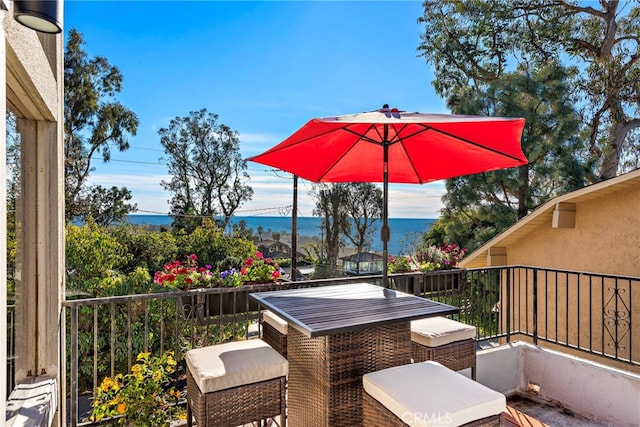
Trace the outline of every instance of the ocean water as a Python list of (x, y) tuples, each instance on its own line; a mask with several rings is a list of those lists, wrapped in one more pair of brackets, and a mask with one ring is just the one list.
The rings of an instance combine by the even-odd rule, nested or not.
[[(407, 253), (407, 248), (413, 247), (421, 234), (428, 231), (435, 219), (395, 218), (390, 218), (388, 222), (391, 233), (391, 238), (388, 244), (388, 250), (390, 254), (395, 255)], [(291, 218), (283, 216), (240, 216), (232, 218), (228, 227), (229, 231), (233, 225), (245, 220), (247, 228), (252, 229), (255, 234), (259, 226), (263, 227), (263, 236), (270, 237), (271, 233), (291, 234)], [(321, 238), (321, 217), (297, 217), (297, 232), (298, 236), (316, 237)], [(132, 224), (139, 225), (171, 225), (171, 217), (163, 215), (154, 215), (135, 214), (127, 216), (127, 221)], [(382, 244), (379, 230), (383, 221), (378, 221), (372, 236), (372, 249), (376, 251), (382, 251)]]

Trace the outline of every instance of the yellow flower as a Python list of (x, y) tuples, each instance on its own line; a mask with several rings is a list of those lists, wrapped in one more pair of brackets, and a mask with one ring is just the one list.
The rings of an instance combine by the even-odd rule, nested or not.
[(167, 359), (167, 364), (171, 366), (175, 366), (177, 364), (176, 360), (172, 357), (172, 354), (168, 354)]
[(131, 367), (131, 371), (134, 376), (138, 381), (142, 381), (144, 378), (143, 371), (144, 373), (144, 366), (137, 364), (138, 365), (134, 365)]
[(126, 410), (126, 404), (124, 403), (120, 403), (117, 408), (117, 410), (119, 414), (124, 414)]
[(137, 355), (137, 361), (148, 361), (151, 353), (149, 352), (142, 352)]
[(105, 392), (106, 392), (115, 385), (115, 383), (114, 379), (110, 377), (105, 377), (100, 387), (104, 393)]

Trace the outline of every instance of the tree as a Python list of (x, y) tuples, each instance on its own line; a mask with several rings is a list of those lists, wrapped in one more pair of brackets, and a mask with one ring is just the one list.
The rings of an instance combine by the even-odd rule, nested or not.
[(203, 109), (199, 111), (190, 112), (189, 116), (173, 118), (168, 127), (159, 129), (160, 142), (167, 157), (169, 173), (172, 177), (170, 181), (162, 181), (161, 185), (172, 194), (170, 214), (174, 219), (174, 226), (181, 226), (180, 219), (185, 215), (194, 215), (201, 218), (213, 218), (219, 215), (223, 218), (220, 225), (225, 228), (234, 212), (246, 201), (251, 200), (253, 193), (251, 187), (245, 184), (249, 179), (246, 162), (240, 155), (238, 134), (227, 126), (218, 122), (218, 116)]
[(16, 237), (16, 212), (17, 202), (20, 195), (21, 158), (20, 137), (16, 130), (16, 120), (15, 115), (8, 111), (6, 122), (6, 151), (7, 173), (6, 196), (7, 194), (7, 228), (6, 233), (7, 257), (7, 275), (6, 279), (7, 287), (7, 295), (10, 303), (14, 302), (15, 286), (16, 260), (18, 248)]
[(447, 192), (443, 198), (445, 209), (440, 221), (457, 221), (457, 225), (445, 226), (446, 236), (455, 240), (437, 244), (456, 243), (472, 249), (500, 232), (551, 198), (563, 193), (577, 189), (584, 185), (584, 167), (574, 155), (582, 149), (582, 142), (578, 135), (579, 119), (568, 100), (568, 81), (565, 70), (555, 62), (551, 61), (532, 71), (523, 66), (514, 73), (505, 73), (499, 83), (486, 84), (476, 88), (460, 88), (448, 102), (454, 113), (525, 117), (526, 123), (521, 146), (530, 163), (519, 167), (449, 179), (446, 183)]
[[(135, 135), (139, 124), (137, 115), (115, 100), (115, 95), (121, 91), (123, 77), (117, 67), (111, 65), (106, 58), (98, 56), (90, 58), (83, 48), (84, 43), (82, 34), (71, 28), (68, 37), (64, 60), (64, 107), (65, 187), (65, 213), (67, 222), (85, 213), (91, 205), (88, 201), (89, 193), (86, 188), (87, 179), (92, 169), (91, 165), (96, 155), (101, 155), (103, 162), (109, 162), (112, 147), (124, 152), (129, 148), (128, 135)], [(128, 205), (119, 201), (115, 208), (120, 209)], [(125, 188), (118, 193), (124, 196), (130, 194)]]
[(87, 206), (78, 217), (84, 221), (89, 217), (93, 218), (98, 226), (108, 227), (108, 226), (124, 222), (126, 218), (126, 215), (137, 210), (137, 205), (125, 203), (132, 198), (131, 192), (125, 187), (120, 188), (115, 186), (108, 189), (98, 185), (91, 187), (86, 200)]
[(382, 209), (383, 201), (381, 189), (370, 183), (350, 183), (346, 185), (347, 195), (344, 200), (346, 212), (350, 218), (350, 222), (352, 226), (342, 230), (344, 235), (356, 248), (358, 255), (364, 249), (370, 247), (372, 242), (372, 235), (375, 223), (382, 217)]
[(588, 143), (588, 151), (581, 153), (592, 181), (614, 177), (620, 170), (636, 168), (639, 164), (640, 140), (640, 67), (638, 63), (640, 56), (640, 7), (637, 2), (621, 2), (617, 0), (602, 0), (598, 2), (580, 2), (568, 0), (501, 0), (479, 1), (453, 0), (427, 0), (424, 4), (424, 14), (418, 21), (425, 26), (418, 52), (436, 69), (434, 85), (437, 93), (450, 100), (466, 88), (500, 84), (505, 74), (524, 67), (533, 71), (553, 61), (563, 64), (568, 70), (568, 87), (572, 88), (567, 98), (581, 108), (580, 114)]
[(340, 184), (320, 184), (314, 187), (311, 195), (315, 200), (315, 206), (313, 210), (313, 215), (322, 217), (322, 222), (321, 227), (324, 238), (323, 249), (324, 253), (318, 254), (318, 258), (327, 260), (329, 268), (335, 268), (337, 264), (340, 249), (344, 246), (342, 235), (343, 231), (349, 229), (350, 225), (348, 219), (348, 215), (344, 201), (348, 197), (347, 184), (338, 183)]

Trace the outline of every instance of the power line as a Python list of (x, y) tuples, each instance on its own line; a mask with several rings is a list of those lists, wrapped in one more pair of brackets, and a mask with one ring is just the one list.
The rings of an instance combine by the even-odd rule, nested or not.
[(157, 165), (168, 166), (166, 163), (162, 163), (158, 162), (154, 163), (152, 162), (148, 162), (129, 160), (114, 159), (104, 160), (106, 159), (99, 157), (94, 158), (97, 160), (102, 160), (106, 162), (106, 163), (110, 162), (114, 162), (131, 163), (138, 164)]
[[(263, 208), (249, 209), (241, 210), (237, 210), (236, 213), (253, 212), (275, 211), (284, 212), (285, 209), (289, 213), (293, 205), (286, 205), (284, 206)], [(152, 214), (166, 215), (175, 216), (185, 217), (202, 218), (210, 218), (210, 216), (201, 215), (183, 214), (170, 214), (166, 212), (162, 212), (146, 210), (138, 209), (137, 212)], [(281, 216), (286, 216), (285, 214)]]

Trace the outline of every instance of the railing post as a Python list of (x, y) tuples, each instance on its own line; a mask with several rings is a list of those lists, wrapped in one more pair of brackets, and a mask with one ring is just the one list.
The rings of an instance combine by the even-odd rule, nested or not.
[(70, 427), (77, 427), (78, 417), (78, 386), (77, 382), (78, 376), (78, 315), (79, 305), (73, 305), (70, 307), (71, 315), (71, 337), (70, 348), (71, 352), (70, 369)]
[(505, 271), (506, 273), (506, 314), (505, 312), (506, 320), (506, 330), (507, 342), (510, 342), (510, 334), (511, 336), (510, 330), (511, 325), (510, 321), (511, 313), (511, 275), (513, 271), (513, 268), (510, 268)]
[(538, 306), (538, 298), (537, 300), (538, 292), (538, 272), (537, 268), (533, 268), (533, 315), (532, 313), (533, 321), (533, 344), (536, 345), (538, 344), (538, 330), (537, 326)]

